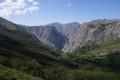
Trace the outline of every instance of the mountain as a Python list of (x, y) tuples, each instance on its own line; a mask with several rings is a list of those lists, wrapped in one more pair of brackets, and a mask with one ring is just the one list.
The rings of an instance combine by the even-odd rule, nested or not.
[(102, 20), (95, 20), (91, 22), (82, 24), (80, 28), (75, 32), (68, 36), (69, 41), (67, 42), (62, 50), (62, 51), (67, 52), (71, 52), (75, 50), (79, 47), (85, 46), (86, 45), (91, 42), (97, 43), (101, 43), (105, 41), (106, 42), (108, 41), (118, 39), (116, 38), (120, 37), (120, 20), (109, 20), (106, 19)]
[(18, 28), (17, 25), (9, 21), (2, 18), (0, 18), (0, 41), (3, 40), (12, 40), (13, 39), (17, 40), (21, 41), (19, 40), (26, 41), (34, 41), (38, 42), (40, 41), (36, 38), (37, 37), (32, 34), (29, 34), (29, 33)]
[(36, 26), (32, 27), (26, 27), (25, 29), (29, 32), (35, 35), (41, 42), (45, 44), (53, 47), (59, 50), (61, 50), (66, 42), (67, 42), (67, 37), (66, 37), (61, 33), (56, 30), (56, 28), (49, 26)]
[(0, 18), (0, 29), (4, 29), (15, 30), (17, 29), (13, 23), (12, 22), (8, 22), (8, 21), (2, 18)]
[(47, 45), (51, 46), (56, 49), (58, 50), (62, 50), (62, 48), (63, 48), (65, 44), (68, 40), (67, 36), (71, 34), (73, 32), (77, 30), (80, 26), (80, 24), (76, 22), (64, 24), (59, 23), (55, 22), (57, 23), (53, 23), (43, 26), (35, 26), (31, 27), (33, 26), (29, 27), (20, 25), (21, 27), (18, 28), (24, 29), (29, 32), (33, 34), (43, 43)]
[(49, 26), (54, 27), (61, 33), (66, 36), (70, 35), (72, 33), (78, 29), (79, 29), (81, 25), (79, 23), (75, 22), (65, 24), (61, 24), (61, 23), (56, 22), (54, 23), (49, 24)]
[(72, 52), (83, 46), (87, 45), (87, 44), (92, 42), (93, 43), (100, 43), (105, 41), (114, 40), (118, 38), (119, 36), (120, 38), (120, 20), (114, 19), (112, 20), (106, 19), (102, 20), (94, 20), (94, 21), (82, 24), (80, 24), (76, 22), (64, 24), (58, 23), (59, 22), (49, 24), (44, 26), (40, 26), (26, 27), (25, 26), (23, 27), (22, 28), (33, 34), (43, 43), (57, 49), (58, 50), (65, 52)]
[[(34, 35), (27, 32), (19, 28), (20, 26), (2, 18), (0, 18), (1, 21), (0, 22), (0, 55), (0, 80), (16, 80), (21, 79), (38, 80), (42, 80), (40, 75), (41, 75), (43, 71), (42, 70), (41, 65), (44, 66), (46, 65), (46, 67), (51, 65), (48, 64), (54, 64), (54, 65), (59, 62), (56, 61), (56, 57), (60, 55), (60, 53), (55, 51), (55, 50), (42, 44)], [(34, 77), (36, 76), (40, 78), (38, 78)], [(61, 62), (60, 64), (62, 65)]]
[[(57, 51), (52, 48), (45, 45), (40, 42), (36, 36), (32, 34), (27, 32), (25, 29), (25, 25), (24, 28), (20, 25), (15, 24), (9, 21), (2, 18), (1, 17), (0, 26), (0, 80), (120, 80), (120, 53), (119, 51), (111, 52), (109, 55), (95, 56), (96, 53), (90, 51), (94, 50), (93, 51), (99, 50), (98, 51), (107, 47), (108, 49), (109, 45), (113, 45), (113, 47), (118, 47), (120, 42), (120, 39), (116, 39), (111, 42), (106, 42), (102, 45), (94, 44), (81, 47), (75, 52), (71, 53), (62, 53)], [(61, 35), (54, 27), (50, 27), (48, 26), (40, 28), (38, 25), (38, 29), (33, 28), (32, 31), (35, 29), (35, 33), (37, 29), (39, 34), (40, 29), (41, 31), (42, 29), (41, 34), (43, 30), (46, 34), (50, 35), (51, 37), (48, 36), (48, 40), (52, 41), (52, 39), (51, 38), (53, 34), (54, 32), (54, 35), (57, 34), (57, 36)], [(44, 38), (43, 34), (42, 33), (41, 37)]]

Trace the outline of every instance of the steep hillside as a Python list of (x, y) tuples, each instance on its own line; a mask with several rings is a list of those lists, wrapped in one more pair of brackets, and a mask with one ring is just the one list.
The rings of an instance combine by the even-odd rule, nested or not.
[(17, 40), (21, 41), (19, 40), (26, 41), (35, 41), (39, 42), (39, 41), (36, 37), (35, 35), (34, 37), (34, 35), (22, 30), (18, 28), (16, 24), (13, 23), (2, 18), (0, 18), (0, 41), (3, 40), (1, 41), (12, 39), (10, 40), (14, 39)]
[(16, 30), (17, 29), (15, 25), (13, 23), (6, 20), (0, 17), (0, 29), (5, 29)]
[(120, 20), (94, 20), (94, 21), (87, 23), (82, 24), (82, 26), (75, 32), (69, 36), (68, 35), (69, 40), (65, 45), (63, 49), (62, 50), (62, 51), (67, 52), (71, 52), (75, 50), (79, 47), (85, 46), (87, 44), (92, 42), (99, 43), (106, 41), (104, 42), (106, 42), (110, 40), (114, 40), (119, 37), (120, 37)]
[(68, 41), (67, 36), (74, 32), (75, 31), (79, 28), (80, 28), (80, 24), (76, 22), (65, 24), (58, 23), (56, 22), (57, 23), (52, 23), (48, 25), (42, 26), (38, 26), (30, 27), (22, 26), (20, 27), (19, 25), (19, 28), (24, 29), (33, 34), (43, 43), (47, 45), (52, 46), (52, 47), (57, 49), (58, 50), (62, 50), (62, 49), (67, 41)]
[(45, 44), (53, 47), (59, 50), (61, 50), (66, 42), (67, 42), (67, 37), (66, 37), (59, 32), (53, 27), (47, 26), (36, 26), (34, 27), (26, 27), (25, 29), (29, 32), (35, 35), (41, 42)]
[[(41, 80), (40, 78), (43, 78), (43, 71), (44, 73), (44, 77), (46, 74), (46, 72), (42, 70), (47, 69), (45, 68), (41, 70), (41, 68), (45, 66), (45, 64), (47, 68), (48, 67), (53, 66), (50, 64), (56, 65), (53, 63), (57, 63), (56, 58), (56, 57), (60, 55), (60, 54), (55, 51), (55, 50), (40, 43), (38, 39), (33, 35), (29, 33), (18, 28), (17, 26), (10, 22), (4, 19), (3, 20), (7, 22), (5, 24), (4, 22), (2, 23), (7, 25), (2, 25), (2, 29), (0, 25), (0, 65), (1, 63), (0, 68), (2, 69), (0, 72), (0, 79), (6, 79), (8, 80), (14, 78), (15, 80), (18, 79), (26, 79), (32, 78), (29, 80)], [(24, 75), (24, 76), (20, 78), (19, 76), (22, 76), (22, 73), (28, 74), (30, 76)], [(14, 69), (15, 71), (12, 70), (7, 68), (4, 68), (4, 66), (7, 67)], [(35, 76), (39, 77), (39, 78), (35, 78), (31, 76)], [(15, 26), (8, 25), (7, 23), (14, 25)], [(14, 26), (17, 29), (13, 29)], [(13, 73), (8, 72), (6, 71), (10, 71)], [(2, 68), (1, 66), (2, 64), (3, 66)], [(62, 65), (61, 62), (60, 64)], [(16, 76), (13, 75), (15, 74)], [(20, 72), (17, 72), (18, 71)]]

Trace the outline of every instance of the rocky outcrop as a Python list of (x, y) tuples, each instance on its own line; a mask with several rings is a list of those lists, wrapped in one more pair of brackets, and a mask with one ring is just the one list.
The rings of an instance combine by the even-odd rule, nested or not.
[(71, 52), (75, 50), (79, 47), (81, 47), (85, 45), (90, 42), (101, 43), (103, 41), (113, 40), (117, 38), (118, 37), (120, 37), (120, 20), (108, 20), (104, 19), (106, 20), (95, 20), (91, 22), (82, 24), (82, 26), (75, 32), (68, 36), (69, 39), (67, 43), (65, 44), (63, 49), (62, 50), (62, 51), (67, 52)]
[(33, 34), (43, 43), (47, 45), (51, 46), (59, 50), (63, 50), (61, 49), (63, 48), (65, 44), (68, 40), (67, 36), (74, 32), (75, 31), (79, 28), (80, 28), (80, 24), (76, 22), (65, 24), (58, 23), (56, 22), (57, 23), (53, 23), (43, 26), (34, 26), (30, 27), (29, 25), (29, 27), (21, 25), (17, 26), (20, 28), (23, 30), (24, 30), (24, 29)]
[(81, 24), (77, 23), (78, 22), (66, 23), (68, 24), (63, 24), (56, 22), (57, 23), (53, 23), (49, 24), (49, 26), (54, 27), (61, 33), (66, 36), (68, 36), (72, 33), (76, 31), (76, 30), (80, 28)]
[(66, 37), (56, 30), (56, 28), (49, 26), (35, 26), (33, 27), (26, 27), (25, 29), (29, 32), (35, 35), (41, 42), (45, 44), (53, 47), (59, 50), (61, 50), (66, 42), (67, 42), (67, 37)]
[(45, 44), (53, 47), (59, 50), (62, 50), (64, 52), (72, 52), (78, 48), (79, 47), (85, 46), (87, 44), (92, 42), (99, 43), (103, 42), (104, 41), (113, 40), (119, 37), (120, 37), (120, 20), (116, 19), (111, 20), (105, 19), (103, 20), (94, 20), (94, 21), (82, 24), (80, 24), (76, 22), (65, 24), (57, 23), (53, 23), (48, 25), (42, 26), (38, 26), (28, 27), (24, 26), (24, 28), (22, 26), (22, 29), (24, 29), (31, 33), (35, 35), (39, 40)]

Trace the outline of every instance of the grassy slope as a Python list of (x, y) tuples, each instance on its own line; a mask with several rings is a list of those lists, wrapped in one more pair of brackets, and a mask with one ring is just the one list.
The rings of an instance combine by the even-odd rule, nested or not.
[(28, 75), (17, 71), (13, 69), (8, 68), (4, 66), (0, 65), (0, 80), (44, 80), (42, 79)]
[(120, 38), (117, 38), (117, 39), (110, 41), (104, 42), (98, 45), (100, 47), (96, 49), (89, 52), (95, 55), (99, 54), (100, 53), (107, 53), (114, 52), (119, 50), (120, 52)]
[[(80, 64), (81, 68), (81, 69), (90, 70), (94, 70), (92, 71), (96, 70), (96, 68), (101, 71), (106, 72), (113, 72), (120, 73), (120, 51), (118, 51), (120, 48), (120, 38), (116, 38), (118, 39), (106, 42), (99, 44), (95, 44), (95, 43), (87, 45), (81, 48), (77, 48), (79, 49), (74, 52), (75, 53), (70, 53), (62, 54), (62, 57), (69, 58), (70, 58), (74, 61)], [(100, 55), (98, 54), (102, 53), (104, 52), (109, 54), (107, 55), (97, 56), (99, 57), (93, 56), (96, 55)]]
[[(10, 68), (15, 69), (21, 72), (26, 73), (30, 75), (41, 77), (43, 71), (41, 69), (41, 63), (43, 68), (45, 64), (47, 68), (48, 65), (48, 67), (55, 63), (57, 63), (56, 59), (56, 55), (57, 56), (61, 55), (58, 53), (56, 53), (56, 51), (50, 48), (45, 46), (38, 41), (34, 35), (30, 34), (27, 32), (21, 30), (17, 28), (14, 24), (3, 19), (0, 19), (0, 28), (1, 26), (4, 28), (0, 29), (0, 63), (5, 66)], [(2, 68), (2, 71), (4, 71), (5, 68), (0, 67)], [(9, 77), (9, 75), (5, 75), (5, 77)], [(0, 72), (2, 74), (4, 73), (2, 72)]]
[(0, 27), (3, 27), (1, 26), (8, 28), (6, 29), (15, 30), (17, 29), (15, 25), (11, 22), (4, 19), (0, 17)]

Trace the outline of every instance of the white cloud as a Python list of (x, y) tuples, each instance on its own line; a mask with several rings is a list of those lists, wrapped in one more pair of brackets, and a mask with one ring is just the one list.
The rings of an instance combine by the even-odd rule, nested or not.
[(8, 16), (12, 14), (12, 11), (9, 9), (4, 9), (6, 8), (0, 10), (0, 16)]
[(34, 2), (34, 0), (28, 0), (28, 2)]
[(38, 2), (33, 2), (33, 5), (38, 5), (40, 3)]
[(29, 11), (32, 13), (34, 11), (40, 10), (38, 9), (40, 8), (33, 6), (31, 7), (29, 7)]
[(27, 8), (23, 10), (23, 14), (26, 14), (28, 12), (29, 8)]
[[(36, 10), (34, 11), (39, 10), (39, 7), (36, 6), (40, 3), (38, 2), (33, 1), (35, 0), (28, 0), (29, 2), (25, 2), (27, 1), (25, 0), (13, 0), (15, 1), (11, 0), (5, 0), (5, 1), (0, 3), (0, 16), (4, 16), (17, 15), (22, 15), (30, 12), (31, 14), (32, 12), (32, 11)], [(29, 3), (30, 1), (31, 3), (32, 2), (31, 6)], [(34, 5), (34, 6), (33, 7), (33, 5)]]
[(15, 15), (22, 15), (22, 11), (20, 10), (16, 10), (15, 13)]
[(12, 2), (12, 0), (6, 0), (4, 1), (11, 2)]
[(71, 7), (72, 5), (73, 4), (69, 3), (68, 6)]

